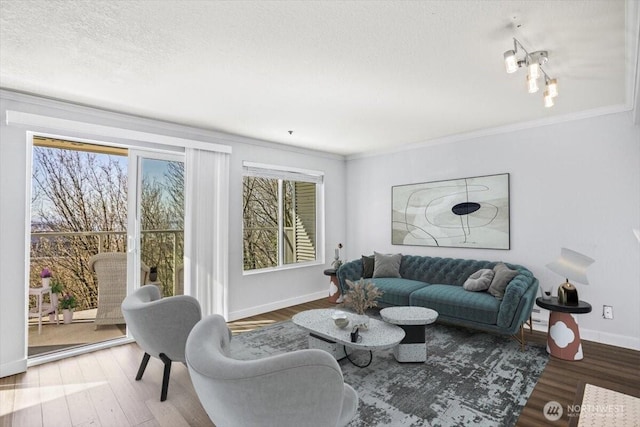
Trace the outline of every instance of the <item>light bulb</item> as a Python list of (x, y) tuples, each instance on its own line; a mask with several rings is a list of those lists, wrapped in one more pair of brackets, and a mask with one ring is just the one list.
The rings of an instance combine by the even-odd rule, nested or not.
[(558, 95), (557, 83), (557, 79), (549, 79), (546, 84), (547, 91), (550, 97), (557, 97)]
[(504, 53), (504, 57), (506, 72), (508, 73), (512, 73), (516, 71), (517, 71), (518, 67), (517, 62), (515, 56), (515, 51), (513, 50), (509, 50)]
[(549, 92), (548, 90), (544, 92), (544, 106), (547, 108), (552, 107), (554, 104), (553, 97)]
[(533, 93), (537, 92), (539, 88), (538, 87), (537, 80), (529, 75), (527, 75), (527, 83), (528, 91), (529, 93)]

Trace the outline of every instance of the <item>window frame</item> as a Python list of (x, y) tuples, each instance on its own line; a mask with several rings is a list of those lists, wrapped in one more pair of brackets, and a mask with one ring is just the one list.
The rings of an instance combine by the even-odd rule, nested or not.
[[(241, 269), (243, 275), (250, 275), (268, 272), (293, 269), (324, 264), (324, 172), (322, 171), (243, 161), (242, 172), (243, 198), (244, 203), (244, 185), (246, 177), (253, 177), (273, 179), (277, 179), (279, 188), (278, 203), (278, 265), (274, 266), (248, 270), (244, 270), (244, 216), (242, 220), (242, 258)], [(282, 232), (284, 225), (284, 219), (282, 215), (283, 194), (282, 189), (284, 181), (310, 182), (315, 184), (315, 221), (316, 231), (315, 260), (296, 262), (284, 264), (284, 246), (282, 242)]]

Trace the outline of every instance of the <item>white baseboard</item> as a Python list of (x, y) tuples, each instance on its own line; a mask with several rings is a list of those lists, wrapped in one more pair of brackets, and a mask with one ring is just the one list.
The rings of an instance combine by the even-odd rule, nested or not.
[(244, 318), (253, 316), (303, 303), (317, 300), (325, 297), (328, 298), (328, 290), (323, 290), (315, 293), (299, 296), (292, 298), (258, 306), (251, 307), (246, 309), (230, 312), (229, 315), (228, 321), (233, 321)]
[[(580, 335), (582, 340), (590, 341), (634, 350), (640, 350), (640, 338), (631, 337), (615, 334), (585, 329), (581, 327), (580, 330)], [(545, 320), (536, 321), (534, 318), (533, 328), (534, 330), (547, 333), (548, 329), (548, 322)]]
[(609, 333), (603, 332), (580, 328), (580, 334), (582, 339), (585, 340), (592, 341), (604, 344), (640, 351), (640, 338), (636, 337), (632, 337)]
[(26, 372), (27, 368), (27, 357), (19, 360), (3, 364), (0, 365), (0, 378), (6, 377), (24, 372)]

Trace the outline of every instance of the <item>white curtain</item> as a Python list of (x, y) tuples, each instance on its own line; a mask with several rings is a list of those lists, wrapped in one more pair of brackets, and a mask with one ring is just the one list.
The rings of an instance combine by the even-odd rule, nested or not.
[(229, 163), (230, 155), (227, 153), (190, 148), (186, 148), (185, 181), (185, 293), (196, 297), (201, 305), (203, 315), (219, 314), (228, 319), (228, 240), (229, 218)]

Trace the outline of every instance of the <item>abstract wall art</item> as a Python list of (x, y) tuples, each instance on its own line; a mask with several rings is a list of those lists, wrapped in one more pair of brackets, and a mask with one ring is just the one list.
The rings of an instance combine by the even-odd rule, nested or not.
[(392, 187), (392, 245), (411, 245), (495, 249), (510, 250), (509, 179), (509, 173), (501, 174), (395, 186)]

